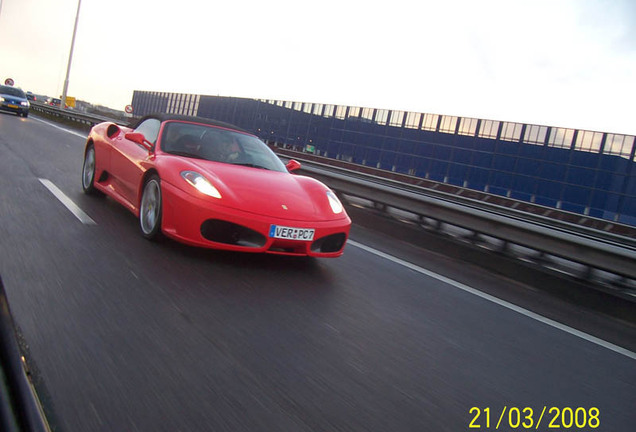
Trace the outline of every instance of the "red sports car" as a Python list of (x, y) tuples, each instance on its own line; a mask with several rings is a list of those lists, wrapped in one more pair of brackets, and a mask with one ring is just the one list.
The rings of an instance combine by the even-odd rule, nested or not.
[(316, 179), (289, 173), (301, 167), (294, 159), (286, 165), (257, 137), (232, 125), (202, 118), (159, 114), (143, 117), (133, 129), (108, 122), (92, 127), (85, 148), (82, 175), (82, 187), (86, 194), (106, 194), (126, 207), (138, 217), (142, 235), (150, 240), (162, 235), (193, 246), (249, 252), (326, 257), (341, 256), (348, 237), (351, 221), (334, 192)]

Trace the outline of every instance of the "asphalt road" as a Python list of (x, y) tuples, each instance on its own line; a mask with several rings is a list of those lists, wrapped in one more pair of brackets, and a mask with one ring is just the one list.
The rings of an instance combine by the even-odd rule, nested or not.
[[(536, 289), (355, 225), (344, 256), (333, 261), (217, 252), (186, 247), (173, 242), (151, 243), (139, 236), (136, 219), (110, 199), (88, 197), (81, 193), (80, 176), (84, 138), (32, 117), (25, 119), (0, 113), (0, 270), (15, 319), (27, 344), (38, 390), (56, 431), (463, 431), (479, 425), (481, 430), (538, 430), (633, 431), (636, 424), (636, 330), (630, 323), (581, 309)], [(49, 180), (95, 223), (81, 222), (40, 180)], [(506, 292), (520, 308), (500, 299)]]

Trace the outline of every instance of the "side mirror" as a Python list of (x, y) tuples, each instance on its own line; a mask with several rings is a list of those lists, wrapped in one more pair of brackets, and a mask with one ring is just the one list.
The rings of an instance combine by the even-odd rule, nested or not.
[(293, 159), (292, 158), (286, 165), (287, 170), (290, 172), (296, 171), (300, 169), (301, 168), (301, 164), (297, 161)]
[(131, 132), (129, 132), (125, 134), (125, 138), (135, 143), (140, 145), (145, 148), (149, 151), (151, 151), (153, 147), (152, 143), (145, 139), (145, 136), (141, 133)]

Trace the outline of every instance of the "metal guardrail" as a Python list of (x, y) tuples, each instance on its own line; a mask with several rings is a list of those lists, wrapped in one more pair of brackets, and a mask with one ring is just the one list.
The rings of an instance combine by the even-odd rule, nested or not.
[(102, 122), (111, 121), (120, 123), (119, 121), (108, 117), (85, 113), (73, 110), (63, 109), (45, 104), (36, 102), (31, 102), (30, 110), (46, 115), (46, 116), (73, 123), (89, 128)]
[(430, 218), (441, 224), (448, 224), (468, 230), (472, 233), (473, 241), (480, 234), (503, 240), (502, 252), (511, 244), (518, 245), (540, 252), (574, 261), (591, 268), (603, 270), (627, 278), (636, 279), (636, 240), (575, 226), (535, 215), (529, 215), (510, 209), (505, 209), (485, 203), (421, 188), (410, 187), (358, 173), (349, 173), (341, 169), (337, 172), (327, 166), (321, 166), (313, 162), (304, 164), (302, 169), (313, 177), (317, 177), (342, 194), (365, 199), (374, 202), (374, 208), (385, 211), (389, 208), (398, 209), (416, 215), (420, 218)]
[[(302, 159), (303, 153), (283, 152), (282, 157), (295, 157), (303, 163), (301, 171), (318, 178), (340, 193), (372, 202), (374, 208), (384, 211), (399, 210), (415, 216), (415, 222), (421, 225), (432, 225), (438, 232), (448, 225), (470, 231), (466, 237), (476, 244), (485, 236), (500, 240), (499, 251), (507, 253), (514, 244), (538, 252), (539, 260), (549, 261), (549, 256), (559, 257), (585, 266), (579, 277), (592, 278), (596, 269), (618, 276), (617, 282), (629, 291), (629, 296), (636, 300), (636, 290), (633, 286), (636, 279), (636, 239), (512, 209), (490, 204), (472, 199), (399, 182), (379, 177)], [(70, 121), (93, 125), (103, 121), (117, 121), (112, 119), (84, 114), (41, 105), (32, 105), (32, 109)]]
[(583, 229), (588, 228), (594, 231), (611, 233), (625, 237), (636, 238), (636, 226), (627, 225), (614, 221), (571, 212), (526, 201), (521, 201), (501, 195), (468, 188), (448, 183), (439, 182), (399, 172), (386, 170), (350, 162), (340, 159), (335, 159), (286, 148), (276, 147), (276, 152), (280, 155), (296, 158), (301, 158), (310, 162), (316, 162), (325, 166), (346, 169), (353, 177), (359, 173), (370, 174), (371, 178), (378, 177), (386, 181), (393, 181), (394, 187), (407, 188), (414, 186), (434, 194), (439, 192), (438, 196), (443, 196), (459, 198), (463, 197), (476, 202), (491, 203), (502, 212), (508, 209), (515, 210), (525, 218), (536, 216), (555, 223), (566, 222), (573, 229)]

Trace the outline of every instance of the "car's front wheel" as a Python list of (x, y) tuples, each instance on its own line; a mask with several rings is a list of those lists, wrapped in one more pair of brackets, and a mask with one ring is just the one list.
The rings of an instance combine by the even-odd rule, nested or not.
[(146, 182), (144, 186), (139, 211), (139, 219), (141, 232), (144, 237), (150, 240), (158, 239), (161, 235), (162, 201), (162, 197), (159, 177), (153, 174)]
[(97, 195), (98, 193), (94, 186), (95, 174), (95, 164), (96, 160), (94, 147), (91, 145), (86, 149), (82, 171), (82, 186), (84, 193), (91, 195)]

